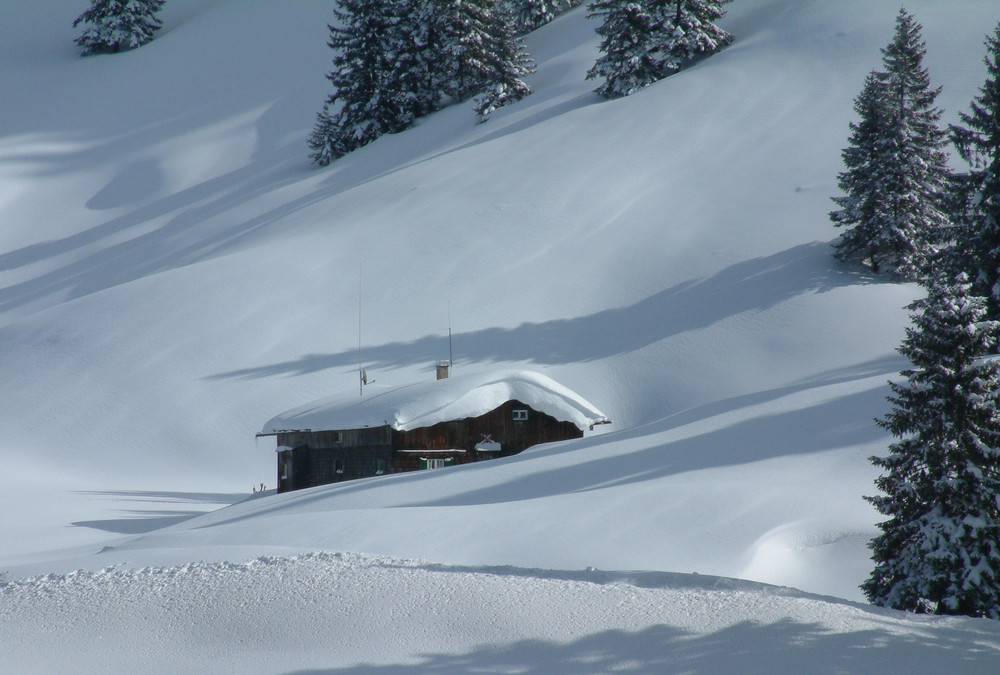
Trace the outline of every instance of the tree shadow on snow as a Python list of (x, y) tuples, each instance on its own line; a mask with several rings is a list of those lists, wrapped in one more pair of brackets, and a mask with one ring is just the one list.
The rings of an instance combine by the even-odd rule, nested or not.
[[(793, 247), (777, 253), (737, 263), (708, 278), (683, 282), (629, 306), (601, 311), (587, 316), (536, 323), (526, 323), (511, 329), (491, 328), (454, 335), (461, 362), (522, 361), (547, 365), (587, 362), (634, 351), (672, 336), (706, 327), (744, 312), (759, 312), (805, 293), (823, 293), (843, 286), (878, 282), (875, 277), (831, 265), (829, 242), (814, 242)], [(365, 358), (372, 368), (387, 369), (425, 362), (431, 362), (450, 349), (447, 336), (426, 336), (418, 340), (365, 347)], [(329, 354), (309, 354), (290, 361), (220, 373), (208, 379), (255, 378), (305, 374), (333, 368), (357, 367), (357, 351), (345, 351)]]
[[(653, 445), (641, 443), (639, 449), (622, 451), (628, 441), (685, 427), (685, 417), (694, 423), (700, 412), (709, 415), (715, 407), (734, 405), (733, 410), (739, 409), (740, 400), (721, 402), (683, 413), (680, 420), (667, 419), (637, 428), (594, 436), (578, 441), (530, 449), (515, 458), (526, 471), (518, 471), (515, 477), (488, 486), (435, 499), (420, 500), (405, 506), (447, 506), (495, 503), (544, 497), (557, 493), (581, 492), (650, 481), (688, 472), (752, 463), (784, 456), (809, 454), (870, 443), (886, 436), (872, 421), (872, 414), (886, 407), (884, 388), (880, 387), (846, 395), (796, 409), (757, 415), (728, 424), (714, 425), (707, 431), (666, 439)], [(553, 469), (530, 470), (532, 460), (544, 461), (553, 453), (572, 452), (579, 453), (601, 446), (607, 448), (596, 453), (596, 459), (563, 464)], [(468, 465), (470, 470), (488, 470), (490, 463)]]
[(787, 618), (767, 624), (749, 620), (704, 635), (669, 625), (656, 625), (635, 633), (617, 630), (602, 631), (566, 642), (527, 640), (504, 644), (484, 644), (466, 653), (417, 654), (411, 664), (361, 664), (337, 668), (290, 671), (298, 675), (331, 675), (340, 674), (401, 675), (411, 673), (435, 673), (442, 675), (475, 672), (586, 675), (616, 672), (643, 673), (880, 673), (897, 672), (920, 673), (987, 673), (1000, 671), (1000, 650), (996, 647), (999, 636), (994, 625), (981, 625), (983, 636), (972, 630), (957, 630), (937, 625), (924, 630), (893, 631), (893, 626), (836, 633), (820, 623), (800, 622)]
[(118, 534), (144, 534), (180, 523), (203, 514), (203, 511), (148, 511), (134, 510), (121, 512), (132, 516), (116, 519), (105, 519), (71, 522), (72, 526), (90, 528)]
[[(484, 127), (475, 124), (467, 105), (449, 108), (427, 117), (410, 133), (387, 135), (320, 170), (311, 165), (305, 145), (308, 129), (290, 128), (287, 120), (296, 117), (305, 104), (297, 91), (277, 98), (263, 94), (239, 101), (221, 102), (161, 117), (134, 130), (111, 135), (97, 131), (81, 136), (63, 129), (47, 129), (43, 132), (58, 140), (71, 140), (66, 151), (26, 151), (8, 156), (9, 160), (37, 165), (39, 176), (108, 172), (113, 177), (84, 204), (92, 211), (125, 210), (95, 225), (55, 239), (0, 252), (0, 271), (16, 270), (67, 256), (67, 261), (45, 266), (48, 271), (0, 288), (0, 313), (52, 296), (72, 299), (218, 256), (263, 241), (296, 224), (286, 220), (292, 214), (344, 192), (448, 154), (489, 142), (596, 102), (596, 97), (580, 96), (566, 102), (539, 96), (521, 109), (525, 119)], [(165, 195), (168, 171), (157, 161), (137, 157), (147, 149), (170, 145), (178, 139), (239, 120), (253, 113), (252, 125), (257, 141), (246, 164)], [(278, 206), (258, 210), (247, 219), (245, 205), (259, 200)], [(316, 180), (315, 185), (287, 197), (282, 190)], [(452, 147), (446, 142), (457, 137), (464, 140)]]
[[(812, 405), (790, 406), (776, 412), (737, 417), (732, 423), (713, 423), (704, 431), (687, 432), (686, 427), (783, 398), (806, 394), (811, 390), (891, 375), (902, 367), (906, 361), (896, 354), (879, 359), (826, 372), (789, 386), (734, 397), (698, 406), (638, 427), (528, 448), (517, 456), (467, 464), (431, 472), (408, 472), (316, 487), (285, 494), (267, 502), (268, 513), (302, 509), (315, 502), (334, 509), (338, 500), (361, 492), (390, 507), (458, 506), (503, 503), (638, 483), (692, 471), (739, 465), (785, 456), (809, 454), (884, 440), (885, 434), (871, 420), (887, 408), (887, 387), (876, 379), (871, 387), (841, 395), (821, 396)], [(393, 495), (412, 495), (418, 492), (408, 487), (421, 481), (434, 481), (434, 488), (423, 491), (428, 498), (403, 502)], [(530, 463), (541, 462), (547, 468), (553, 455), (573, 451), (582, 459), (547, 469)], [(235, 516), (210, 525), (217, 526), (256, 516), (252, 515)], [(489, 472), (489, 478), (469, 479), (467, 472)], [(657, 434), (664, 434), (663, 440), (639, 441)], [(518, 470), (507, 472), (504, 467), (515, 462)], [(629, 449), (632, 440), (638, 441), (636, 449)], [(470, 490), (467, 485), (484, 485)], [(583, 455), (597, 458), (584, 460)]]
[[(72, 522), (72, 526), (83, 527), (121, 534), (142, 534), (180, 523), (203, 514), (206, 510), (183, 509), (150, 509), (135, 508), (119, 510), (126, 517)], [(246, 500), (247, 494), (128, 490), (110, 490), (108, 491), (83, 491), (78, 494), (113, 498), (133, 505), (137, 503), (174, 504), (213, 504), (223, 506)]]

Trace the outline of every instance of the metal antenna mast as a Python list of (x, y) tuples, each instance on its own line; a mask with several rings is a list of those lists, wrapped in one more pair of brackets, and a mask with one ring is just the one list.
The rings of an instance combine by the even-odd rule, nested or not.
[(365, 382), (365, 375), (362, 366), (362, 334), (361, 330), (362, 310), (362, 268), (359, 262), (359, 281), (358, 304), (358, 332), (359, 336), (358, 343), (358, 358), (359, 380), (359, 395), (363, 397), (363, 389)]

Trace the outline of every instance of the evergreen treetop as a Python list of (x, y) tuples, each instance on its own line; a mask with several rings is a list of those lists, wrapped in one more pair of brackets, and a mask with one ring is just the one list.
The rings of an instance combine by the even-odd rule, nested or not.
[(726, 4), (731, 0), (653, 0), (654, 12), (663, 26), (662, 32), (665, 41), (662, 51), (665, 70), (672, 72), (681, 69), (699, 57), (714, 53), (732, 42), (733, 36), (714, 23), (726, 15), (721, 5)]
[(626, 96), (666, 76), (660, 61), (655, 55), (655, 19), (642, 3), (635, 0), (596, 0), (589, 7), (589, 17), (601, 17), (603, 21), (596, 31), (602, 38), (600, 49), (601, 55), (587, 74), (587, 79), (601, 78), (605, 81), (594, 91), (607, 98)]
[(845, 170), (838, 175), (838, 186), (846, 195), (832, 199), (840, 208), (829, 214), (836, 227), (847, 226), (836, 245), (835, 256), (844, 262), (857, 254), (866, 259), (871, 269), (877, 274), (885, 258), (890, 257), (895, 245), (889, 237), (893, 231), (891, 215), (882, 196), (888, 167), (892, 159), (886, 153), (887, 146), (883, 141), (888, 125), (888, 114), (884, 84), (874, 73), (870, 73), (853, 105), (860, 121), (850, 123), (849, 145), (841, 151)]
[(73, 28), (82, 23), (89, 25), (80, 36), (75, 39), (76, 44), (83, 48), (83, 56), (105, 53), (113, 53), (136, 48), (152, 40), (155, 32), (161, 28), (162, 23), (157, 16), (166, 0), (92, 0), (91, 7), (80, 15), (73, 23)]
[(389, 47), (394, 30), (398, 25), (398, 3), (391, 0), (372, 2), (368, 0), (342, 0), (334, 10), (338, 22), (328, 27), (330, 32), (329, 46), (334, 50), (333, 69), (327, 76), (333, 85), (333, 91), (326, 100), (310, 139), (313, 160), (322, 165), (372, 141), (384, 134), (397, 132), (408, 127), (414, 115), (407, 105), (408, 93), (400, 90), (397, 79), (393, 77), (397, 63)]
[[(937, 125), (942, 112), (933, 106), (940, 89), (930, 89), (928, 72), (922, 64), (926, 49), (920, 35), (921, 26), (902, 8), (896, 19), (896, 28), (892, 42), (882, 50), (884, 71), (873, 71), (855, 107), (864, 118), (852, 131), (851, 145), (844, 153), (847, 170), (841, 177), (840, 186), (847, 194), (846, 198), (834, 198), (841, 209), (830, 213), (835, 225), (851, 225), (854, 229), (843, 234), (836, 253), (843, 258), (857, 252), (867, 256), (874, 270), (885, 267), (907, 280), (918, 280), (927, 274), (941, 242), (950, 234), (950, 223), (945, 212), (952, 181), (944, 148), (947, 136)], [(882, 97), (878, 106), (874, 96)]]
[(624, 96), (668, 76), (689, 65), (698, 58), (714, 53), (732, 41), (732, 36), (712, 22), (725, 15), (721, 6), (730, 0), (594, 0), (589, 6), (591, 17), (602, 17), (602, 25), (596, 30), (602, 38), (601, 55), (587, 74), (588, 79), (600, 77), (606, 81), (595, 90), (606, 97)]
[(967, 229), (960, 234), (960, 247), (968, 252), (968, 268), (977, 292), (990, 297), (991, 317), (1000, 319), (1000, 23), (986, 39), (987, 52), (985, 59), (988, 77), (971, 104), (969, 113), (959, 112), (962, 125), (952, 125), (950, 129), (953, 141), (961, 157), (971, 165), (971, 171), (964, 186), (968, 196), (964, 203), (967, 210)]
[(329, 46), (334, 50), (333, 69), (327, 76), (334, 87), (318, 116), (309, 141), (312, 159), (321, 166), (386, 134), (399, 132), (412, 126), (416, 119), (452, 103), (481, 95), (475, 106), (483, 122), (495, 109), (529, 95), (530, 89), (522, 78), (535, 69), (521, 39), (515, 37), (505, 14), (495, 11), (493, 0), (342, 0), (334, 11), (338, 21), (330, 27)]

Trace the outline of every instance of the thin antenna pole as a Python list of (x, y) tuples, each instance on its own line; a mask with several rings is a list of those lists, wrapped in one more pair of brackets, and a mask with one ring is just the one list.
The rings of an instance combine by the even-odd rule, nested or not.
[(448, 319), (449, 341), (449, 370), (453, 370), (453, 360), (452, 337), (451, 319), (450, 308), (450, 300), (448, 303)]
[(359, 383), (359, 395), (363, 396), (364, 379), (362, 367), (362, 335), (361, 331), (362, 309), (362, 267), (359, 262), (359, 281), (358, 304), (358, 361)]

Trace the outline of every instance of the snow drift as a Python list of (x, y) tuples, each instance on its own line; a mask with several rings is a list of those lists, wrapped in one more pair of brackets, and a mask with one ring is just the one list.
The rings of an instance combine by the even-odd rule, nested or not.
[[(523, 628), (447, 633), (454, 648), (442, 648), (426, 627), (437, 606), (420, 588), (476, 588), (482, 568), (648, 570), (748, 579), (859, 601), (876, 514), (863, 500), (876, 474), (867, 460), (890, 440), (871, 421), (886, 411), (886, 381), (907, 364), (896, 353), (917, 288), (873, 278), (831, 260), (831, 202), (855, 95), (890, 37), (898, 3), (861, 1), (739, 0), (721, 24), (737, 38), (725, 51), (626, 99), (602, 102), (583, 77), (596, 58), (597, 38), (581, 7), (529, 36), (535, 93), (480, 125), (466, 105), (445, 109), (404, 133), (386, 136), (321, 171), (307, 164), (305, 140), (326, 91), (328, 1), (170, 0), (158, 38), (134, 52), (81, 59), (72, 42), (76, 0), (0, 3), (0, 89), (0, 423), (0, 568), (12, 582), (0, 589), (0, 631), (29, 636), (55, 666), (102, 643), (113, 664), (184, 661), (177, 644), (200, 632), (205, 663), (232, 656), (235, 670), (276, 670), (281, 657), (247, 645), (285, 627), (275, 649), (294, 668), (361, 669), (367, 658), (353, 636), (341, 656), (305, 620), (311, 597), (324, 615), (334, 602), (306, 592), (331, 584), (338, 565), (324, 558), (286, 558), (322, 550), (462, 566), (415, 579), (363, 561), (351, 581), (385, 596), (371, 607), (373, 626), (395, 621), (402, 638), (369, 657), (373, 664), (452, 669), (555, 663), (571, 671), (630, 665), (618, 656), (635, 653), (636, 669), (725, 671), (787, 656), (790, 668), (804, 664), (800, 644), (848, 670), (886, 671), (897, 660), (932, 670), (996, 670), (997, 640), (992, 624), (905, 616), (803, 596), (751, 592), (761, 610), (742, 611), (743, 590), (646, 594), (607, 585), (554, 587), (542, 573), (499, 575), (514, 594), (498, 615), (524, 608)], [(474, 377), (501, 369), (538, 371), (597, 402), (615, 429), (479, 465), (243, 500), (273, 473), (273, 448), (252, 438), (273, 413), (357, 383), (358, 294), (364, 298), (365, 369), (390, 388), (427, 378), (429, 365), (447, 354), (446, 313), (453, 319), (456, 370)], [(1000, 17), (995, 2), (915, 0), (906, 6), (924, 26), (929, 71), (947, 122), (955, 121), (984, 79), (981, 40)], [(246, 562), (264, 555), (258, 569), (303, 575), (297, 602), (255, 611), (272, 578)], [(531, 618), (546, 594), (583, 623), (570, 634)], [(112, 597), (148, 580), (148, 613), (129, 613)], [(133, 625), (163, 627), (163, 640), (140, 648)], [(191, 598), (217, 594), (221, 617), (193, 611)], [(647, 612), (634, 623), (600, 609), (618, 603)], [(675, 646), (685, 659), (665, 662), (658, 644)], [(222, 634), (205, 626), (255, 626)], [(472, 592), (468, 605), (497, 598)], [(63, 606), (44, 599), (66, 590)]]

